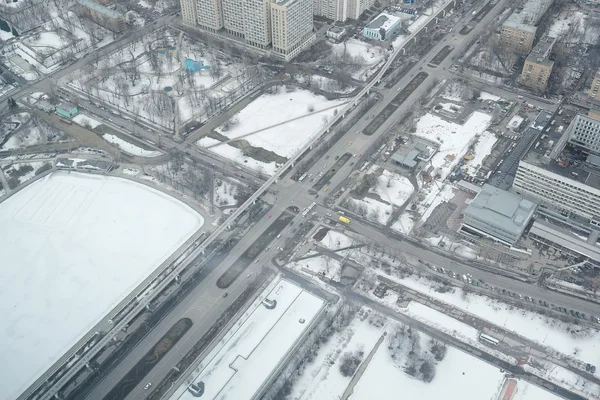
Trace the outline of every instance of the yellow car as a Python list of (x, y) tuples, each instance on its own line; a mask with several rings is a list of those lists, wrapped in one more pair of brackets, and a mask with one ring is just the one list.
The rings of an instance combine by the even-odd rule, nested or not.
[(325, 187), (324, 190), (324, 192), (327, 192), (328, 191), (328, 187)]

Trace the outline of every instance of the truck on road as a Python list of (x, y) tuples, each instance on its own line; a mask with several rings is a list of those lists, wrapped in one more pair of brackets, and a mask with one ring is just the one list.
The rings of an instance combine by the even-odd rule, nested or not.
[(350, 224), (350, 219), (347, 218), (343, 216), (339, 216), (339, 221), (346, 224)]

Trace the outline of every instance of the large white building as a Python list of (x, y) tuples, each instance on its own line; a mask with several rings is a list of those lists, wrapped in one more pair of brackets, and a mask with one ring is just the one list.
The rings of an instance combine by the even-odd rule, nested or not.
[(600, 154), (600, 120), (584, 115), (578, 114), (573, 120), (567, 129), (565, 134), (568, 135), (568, 141), (569, 143), (582, 149), (587, 152), (596, 154)]
[(196, 26), (211, 33), (217, 33), (224, 28), (228, 34), (243, 39), (243, 44), (263, 50), (271, 50), (271, 54), (289, 61), (311, 44), (315, 38), (313, 31), (313, 0), (181, 0), (183, 22), (187, 25)]
[(345, 21), (349, 19), (359, 19), (362, 13), (374, 4), (374, 0), (314, 0), (313, 10), (314, 14), (320, 16), (336, 21)]
[(513, 190), (520, 194), (532, 196), (541, 200), (543, 204), (547, 204), (555, 207), (559, 209), (571, 212), (582, 217), (587, 218), (592, 225), (600, 226), (600, 190), (597, 186), (587, 184), (542, 167), (531, 164), (525, 161), (520, 161), (513, 185)]

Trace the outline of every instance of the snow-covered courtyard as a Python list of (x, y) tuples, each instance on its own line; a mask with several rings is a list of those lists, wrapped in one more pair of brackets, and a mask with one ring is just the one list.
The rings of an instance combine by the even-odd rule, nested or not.
[(203, 225), (203, 218), (187, 206), (160, 192), (143, 185), (122, 179), (96, 175), (57, 172), (32, 184), (0, 204), (0, 251), (4, 262), (0, 282), (0, 310), (3, 316), (0, 364), (7, 366), (0, 378), (3, 399), (14, 399), (42, 374), (198, 229)]
[[(324, 304), (323, 300), (313, 295), (288, 281), (280, 280), (274, 282), (260, 295), (258, 299), (226, 335), (222, 345), (209, 354), (198, 368), (200, 372), (190, 382), (204, 382), (205, 390), (202, 397), (210, 400), (221, 399), (250, 400), (278, 366), (286, 357), (290, 350), (318, 315)], [(191, 400), (196, 398), (186, 390), (190, 383), (186, 383), (175, 392), (171, 399)], [(276, 302), (275, 308), (269, 309), (262, 302), (263, 298)]]

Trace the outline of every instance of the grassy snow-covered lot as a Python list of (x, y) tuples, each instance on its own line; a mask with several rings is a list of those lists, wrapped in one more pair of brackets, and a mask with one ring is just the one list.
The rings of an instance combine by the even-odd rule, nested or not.
[(197, 142), (198, 146), (202, 147), (254, 169), (258, 169), (268, 174), (272, 174), (280, 164), (296, 153), (304, 145), (309, 142), (345, 103), (345, 100), (328, 100), (307, 90), (291, 87), (280, 86), (272, 88), (270, 93), (264, 93), (239, 112), (229, 121), (215, 130), (219, 138), (205, 137)]
[(4, 345), (0, 349), (0, 364), (12, 366), (0, 376), (3, 398), (16, 398), (157, 267), (194, 232), (202, 226), (203, 218), (188, 207), (172, 198), (146, 186), (123, 179), (75, 173), (53, 173), (29, 186), (0, 204), (0, 247), (5, 267), (0, 270), (0, 310), (3, 316), (2, 335)]

